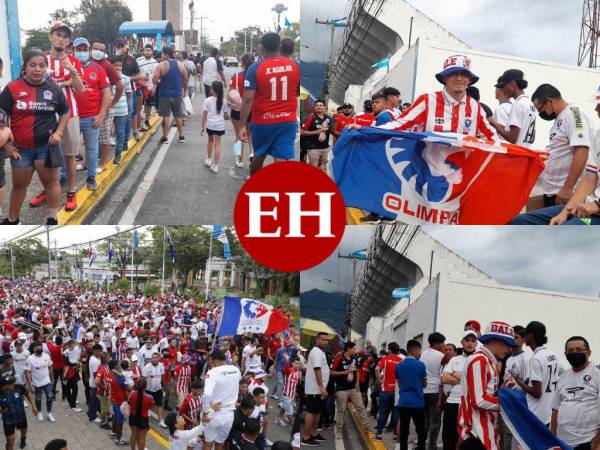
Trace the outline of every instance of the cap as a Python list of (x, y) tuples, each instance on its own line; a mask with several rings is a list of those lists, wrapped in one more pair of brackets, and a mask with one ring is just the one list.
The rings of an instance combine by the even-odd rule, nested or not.
[(264, 370), (260, 369), (259, 369), (254, 372), (254, 379), (263, 378), (267, 376), (267, 374)]
[(18, 339), (21, 340), (25, 340), (27, 337), (26, 333), (22, 332), (18, 333)]
[(89, 42), (86, 38), (82, 37), (78, 37), (80, 38), (76, 38), (73, 42), (73, 47), (76, 47), (80, 45), (85, 45), (88, 47), (90, 47), (90, 43)]
[(0, 125), (5, 125), (7, 122), (7, 114), (1, 107), (0, 109)]
[(521, 70), (515, 69), (510, 69), (506, 71), (505, 71), (502, 77), (505, 83), (507, 83), (511, 81), (523, 81), (524, 79), (524, 74)]
[(131, 361), (134, 362), (134, 361), (137, 362), (138, 360), (138, 358), (136, 354), (133, 354), (131, 358)]
[(468, 74), (471, 80), (469, 85), (475, 84), (480, 78), (471, 71), (470, 64), (471, 66), (471, 61), (467, 56), (463, 55), (454, 55), (447, 58), (444, 63), (443, 70), (435, 75), (436, 79), (441, 83), (445, 85), (444, 78), (453, 73), (460, 72), (464, 72)]
[(62, 29), (66, 30), (69, 34), (69, 37), (72, 33), (72, 30), (69, 25), (64, 22), (60, 21), (58, 21), (52, 25), (50, 29), (50, 33), (51, 33), (60, 29)]
[(485, 332), (479, 337), (479, 341), (483, 343), (487, 342), (493, 339), (499, 339), (501, 340), (511, 347), (515, 347), (516, 343), (514, 339), (514, 330), (508, 323), (499, 321), (493, 321), (486, 325)]
[(481, 330), (481, 326), (479, 322), (475, 320), (470, 320), (465, 323), (465, 327), (471, 327), (480, 332)]
[(498, 88), (502, 88), (506, 85), (506, 81), (504, 80), (503, 76), (499, 76), (497, 82), (494, 86), (494, 87)]
[(474, 336), (476, 340), (477, 338), (478, 337), (476, 332), (472, 330), (466, 330), (463, 335), (463, 338), (461, 339), (464, 339), (469, 336)]
[(346, 103), (343, 103), (342, 108), (351, 107), (352, 107), (354, 106), (350, 103), (348, 102), (344, 102)]

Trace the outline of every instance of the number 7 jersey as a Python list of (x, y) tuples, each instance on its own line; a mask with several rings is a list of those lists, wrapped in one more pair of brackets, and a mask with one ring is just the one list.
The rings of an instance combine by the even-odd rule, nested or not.
[(255, 95), (252, 106), (252, 123), (264, 125), (292, 122), (297, 122), (298, 99), (300, 88), (300, 70), (297, 63), (287, 57), (269, 57), (253, 64), (247, 69), (244, 86), (246, 90), (255, 90)]

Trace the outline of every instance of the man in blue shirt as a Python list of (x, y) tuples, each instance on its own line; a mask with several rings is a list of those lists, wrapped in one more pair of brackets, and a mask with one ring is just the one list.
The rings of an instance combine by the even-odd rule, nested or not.
[(22, 397), (19, 392), (15, 390), (15, 378), (10, 375), (0, 380), (1, 387), (0, 390), (0, 411), (2, 416), (4, 431), (7, 440), (6, 449), (12, 449), (16, 438), (16, 429), (19, 429), (21, 437), (19, 448), (22, 449), (26, 447), (27, 424), (27, 420)]
[(415, 340), (409, 340), (407, 344), (407, 350), (408, 356), (400, 363), (396, 365), (395, 372), (397, 382), (399, 389), (399, 400), (398, 404), (400, 417), (398, 441), (400, 450), (408, 450), (408, 443), (410, 420), (412, 419), (417, 433), (418, 439), (417, 450), (425, 450), (425, 445), (426, 435), (424, 423), (424, 410), (425, 406), (424, 397), (424, 389), (427, 384), (427, 377), (425, 364), (419, 360), (421, 349), (421, 344)]

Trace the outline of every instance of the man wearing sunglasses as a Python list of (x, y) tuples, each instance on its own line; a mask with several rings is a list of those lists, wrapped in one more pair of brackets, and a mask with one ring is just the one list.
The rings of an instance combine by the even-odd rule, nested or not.
[[(537, 88), (532, 97), (533, 104), (543, 120), (554, 120), (554, 124), (550, 132), (550, 143), (546, 150), (550, 155), (546, 163), (546, 168), (541, 176), (544, 193), (544, 208), (539, 210), (517, 216), (512, 220), (512, 224), (521, 225), (600, 225), (600, 186), (598, 182), (600, 151), (600, 147), (592, 144), (592, 133), (589, 120), (579, 108), (566, 102), (555, 87), (545, 84)], [(585, 173), (581, 182), (575, 190), (576, 184), (585, 168)], [(600, 107), (596, 106), (596, 111), (600, 114)]]

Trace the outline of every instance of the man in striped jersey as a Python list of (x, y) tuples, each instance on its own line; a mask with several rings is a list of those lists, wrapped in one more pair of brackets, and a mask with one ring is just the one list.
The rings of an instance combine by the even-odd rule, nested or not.
[[(69, 26), (63, 22), (57, 22), (51, 27), (49, 36), (50, 50), (46, 55), (48, 63), (48, 72), (50, 80), (61, 87), (69, 105), (70, 119), (65, 129), (61, 142), (61, 147), (66, 160), (61, 172), (61, 184), (66, 178), (67, 190), (65, 208), (68, 212), (77, 208), (75, 196), (76, 188), (76, 164), (75, 157), (79, 151), (80, 139), (79, 114), (75, 97), (75, 92), (82, 93), (84, 88), (80, 76), (83, 77), (83, 70), (80, 61), (74, 56), (65, 52), (70, 41), (72, 32)], [(30, 200), (30, 206), (37, 207), (47, 203), (46, 193), (43, 191), (38, 195)]]
[(190, 358), (188, 355), (184, 355), (180, 364), (175, 367), (174, 374), (176, 382), (176, 394), (179, 403), (186, 396), (189, 390), (191, 379), (191, 371)]
[(275, 419), (275, 422), (282, 426), (286, 426), (293, 423), (294, 407), (294, 402), (296, 395), (298, 385), (301, 379), (301, 366), (300, 361), (296, 356), (290, 364), (286, 363), (283, 370), (284, 374), (284, 381), (283, 385), (281, 407), (279, 417)]
[(485, 331), (478, 339), (483, 343), (483, 347), (470, 356), (463, 367), (460, 385), (461, 393), (458, 422), (460, 445), (461, 450), (499, 450), (499, 440), (498, 419), (500, 407), (496, 392), (498, 388), (499, 376), (497, 369), (498, 362), (503, 360), (516, 345), (513, 328), (505, 322), (495, 321), (487, 325)]
[(201, 419), (202, 403), (202, 397), (203, 381), (199, 380), (191, 384), (191, 392), (184, 397), (179, 407), (178, 412), (184, 417), (186, 429), (190, 429), (198, 425), (199, 425)]
[(442, 71), (436, 75), (436, 79), (445, 86), (442, 91), (424, 94), (419, 97), (408, 110), (397, 119), (381, 126), (381, 128), (405, 131), (448, 132), (484, 138), (493, 141), (499, 140), (496, 130), (488, 123), (480, 103), (466, 94), (467, 87), (476, 83), (479, 78), (470, 70), (470, 59), (463, 55), (455, 55), (447, 58)]

